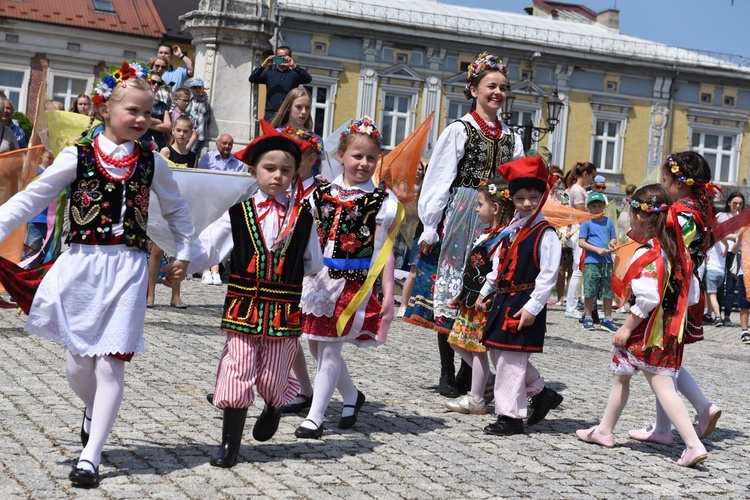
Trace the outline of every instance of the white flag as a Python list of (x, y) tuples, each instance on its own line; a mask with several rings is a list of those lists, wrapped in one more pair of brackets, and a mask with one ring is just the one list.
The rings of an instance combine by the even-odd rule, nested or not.
[(321, 177), (328, 181), (332, 181), (337, 177), (343, 173), (343, 166), (339, 160), (338, 151), (339, 144), (342, 133), (348, 130), (353, 120), (348, 120), (336, 130), (331, 133), (324, 141), (324, 156), (321, 168)]

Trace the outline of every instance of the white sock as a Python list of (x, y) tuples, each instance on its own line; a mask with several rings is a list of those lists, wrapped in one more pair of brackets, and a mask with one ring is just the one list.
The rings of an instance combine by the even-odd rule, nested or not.
[(342, 365), (341, 350), (344, 342), (332, 341), (323, 342), (310, 340), (311, 352), (317, 354), (318, 364), (314, 382), (315, 389), (311, 406), (305, 421), (301, 426), (310, 429), (315, 429), (320, 427), (324, 420), (325, 412), (338, 383)]
[(81, 460), (86, 460), (93, 463), (96, 468), (100, 464), (102, 451), (116, 419), (123, 398), (124, 386), (125, 361), (109, 356), (96, 356), (95, 360), (96, 374), (96, 392), (93, 406), (89, 442), (80, 455), (80, 461), (78, 467), (93, 471), (91, 465)]

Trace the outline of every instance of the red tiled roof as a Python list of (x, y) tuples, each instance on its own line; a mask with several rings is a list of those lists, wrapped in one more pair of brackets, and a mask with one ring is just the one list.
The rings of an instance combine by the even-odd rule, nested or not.
[(111, 0), (116, 13), (109, 13), (94, 10), (94, 0), (24, 0), (22, 1), (0, 1), (0, 17), (4, 17), (52, 24), (72, 26), (89, 29), (115, 32), (148, 37), (161, 38), (166, 30), (151, 0)]
[(597, 13), (591, 9), (583, 5), (560, 2), (540, 0), (533, 0), (534, 4), (547, 12), (552, 12), (553, 10), (562, 11), (576, 12), (593, 21), (595, 21), (597, 17)]

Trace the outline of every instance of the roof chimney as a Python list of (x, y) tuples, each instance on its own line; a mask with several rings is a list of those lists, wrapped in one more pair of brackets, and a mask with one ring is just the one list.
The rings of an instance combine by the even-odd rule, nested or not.
[(619, 32), (619, 10), (613, 9), (608, 9), (597, 13), (596, 19), (597, 23), (601, 24), (610, 29), (615, 30)]

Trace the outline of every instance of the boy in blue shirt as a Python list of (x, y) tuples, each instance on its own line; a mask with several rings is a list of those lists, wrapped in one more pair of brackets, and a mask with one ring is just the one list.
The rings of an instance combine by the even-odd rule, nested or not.
[(616, 251), (616, 231), (613, 222), (602, 214), (606, 204), (603, 193), (591, 191), (587, 199), (587, 208), (590, 213), (600, 215), (600, 217), (585, 222), (581, 224), (579, 235), (579, 245), (585, 251), (584, 264), (585, 268), (584, 277), (584, 313), (583, 326), (584, 330), (593, 330), (594, 326), (591, 318), (594, 301), (599, 291), (603, 300), (605, 320), (601, 323), (601, 329), (613, 333), (617, 332), (617, 327), (612, 320), (612, 306), (613, 294), (611, 288), (611, 282), (613, 267), (612, 252)]

